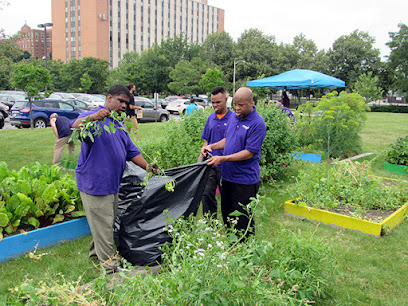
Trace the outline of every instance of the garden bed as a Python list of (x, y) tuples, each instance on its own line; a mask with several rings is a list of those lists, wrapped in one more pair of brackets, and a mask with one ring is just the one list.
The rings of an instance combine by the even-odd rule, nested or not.
[(90, 234), (90, 231), (88, 223), (85, 217), (61, 223), (19, 234), (6, 237), (0, 242), (0, 262), (9, 260), (20, 256), (27, 252), (35, 250), (37, 248), (41, 248), (48, 247), (74, 240), (80, 237)]
[(382, 236), (404, 221), (408, 212), (408, 205), (404, 205), (400, 208), (393, 212), (389, 211), (377, 211), (376, 217), (372, 218), (372, 220), (378, 220), (378, 216), (386, 217), (379, 222), (372, 221), (356, 218), (339, 211), (331, 211), (304, 206), (295, 205), (293, 201), (291, 200), (285, 202), (285, 214), (299, 218), (305, 218), (323, 223), (329, 225), (335, 226), (377, 236)]
[(408, 193), (406, 182), (393, 179), (374, 176), (370, 170), (370, 163), (366, 161), (362, 163), (354, 162), (349, 160), (339, 164), (329, 165), (315, 164), (307, 172), (299, 171), (296, 184), (292, 184), (288, 189), (291, 200), (285, 203), (285, 210), (287, 214), (318, 221), (325, 223), (359, 231), (365, 233), (380, 236), (384, 234), (387, 229), (391, 229), (403, 221), (408, 210)]

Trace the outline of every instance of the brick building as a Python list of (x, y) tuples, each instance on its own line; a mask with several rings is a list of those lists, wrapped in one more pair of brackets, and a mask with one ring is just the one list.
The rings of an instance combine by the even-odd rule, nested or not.
[(44, 30), (38, 29), (33, 29), (25, 23), (24, 25), (18, 33), (18, 43), (23, 51), (28, 51), (31, 55), (33, 57), (37, 59), (41, 59), (45, 56), (44, 47), (44, 39), (46, 39), (47, 57), (48, 59), (52, 58), (52, 28), (47, 28), (46, 34), (46, 38), (44, 38)]
[(54, 51), (53, 58), (62, 60), (66, 62), (72, 59), (80, 59), (84, 57), (92, 56), (109, 61), (111, 67), (117, 67), (121, 58), (125, 52), (131, 51), (140, 52), (163, 40), (178, 36), (182, 33), (186, 34), (190, 41), (202, 43), (209, 34), (224, 31), (224, 10), (208, 5), (206, 0), (52, 0), (53, 45)]

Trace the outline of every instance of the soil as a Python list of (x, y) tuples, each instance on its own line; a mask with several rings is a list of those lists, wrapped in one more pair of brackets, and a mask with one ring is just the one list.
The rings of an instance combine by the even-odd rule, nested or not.
[(35, 227), (31, 225), (21, 224), (16, 231), (9, 234), (8, 235), (5, 231), (3, 234), (4, 237), (7, 237), (12, 236), (23, 233), (23, 234), (33, 230), (35, 229)]
[(356, 215), (356, 214), (352, 208), (344, 205), (343, 204), (339, 204), (336, 208), (330, 209), (328, 211), (348, 216), (361, 218), (361, 219), (374, 222), (379, 223), (386, 218), (396, 211), (396, 209), (392, 211), (380, 210), (372, 210), (366, 211), (364, 215)]

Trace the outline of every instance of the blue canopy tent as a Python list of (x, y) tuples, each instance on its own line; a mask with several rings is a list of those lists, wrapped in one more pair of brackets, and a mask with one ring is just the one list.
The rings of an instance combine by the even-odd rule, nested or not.
[(257, 80), (248, 81), (247, 84), (248, 87), (260, 87), (280, 89), (287, 89), (289, 90), (296, 89), (329, 88), (345, 87), (345, 82), (339, 79), (327, 75), (322, 73), (310, 70), (302, 69), (296, 69), (289, 71), (273, 76)]

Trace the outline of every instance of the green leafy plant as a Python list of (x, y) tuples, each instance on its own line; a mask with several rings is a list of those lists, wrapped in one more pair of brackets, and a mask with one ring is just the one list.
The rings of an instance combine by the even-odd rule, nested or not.
[(408, 192), (403, 184), (397, 182), (390, 185), (385, 182), (382, 178), (376, 177), (371, 175), (370, 164), (366, 162), (360, 163), (347, 162), (329, 166), (323, 165), (314, 165), (307, 171), (300, 171), (296, 183), (287, 188), (290, 198), (294, 200), (295, 204), (318, 208), (330, 209), (342, 207), (350, 211), (357, 217), (365, 219), (366, 215), (369, 210), (386, 210), (391, 211), (401, 207), (404, 203), (408, 201)]
[(276, 108), (272, 105), (266, 104), (261, 102), (257, 104), (257, 111), (264, 119), (267, 131), (262, 147), (261, 157), (259, 162), (261, 167), (261, 176), (263, 180), (272, 179), (277, 179), (281, 177), (292, 160), (292, 153), (298, 146), (298, 132), (293, 122), (288, 121), (287, 114)]
[[(165, 229), (172, 238), (172, 242), (163, 246), (161, 272), (156, 275), (144, 273), (131, 273), (121, 272), (119, 281), (109, 282), (110, 290), (106, 290), (109, 279), (105, 274), (93, 281), (92, 287), (88, 287), (85, 291), (80, 289), (80, 280), (68, 283), (62, 276), (57, 280), (44, 281), (37, 284), (29, 279), (25, 280), (22, 284), (10, 289), (10, 294), (7, 302), (11, 304), (40, 304), (53, 303), (66, 304), (70, 303), (108, 305), (139, 304), (168, 305), (187, 305), (191, 304), (204, 305), (251, 305), (255, 302), (261, 305), (309, 304), (326, 295), (329, 275), (335, 271), (335, 257), (327, 241), (311, 235), (306, 238), (287, 230), (276, 231), (268, 241), (252, 238), (244, 243), (239, 242), (236, 231), (227, 231), (219, 220), (193, 218), (174, 220), (167, 214), (168, 223)], [(254, 207), (266, 205), (266, 197), (257, 197), (250, 206)]]
[(408, 166), (408, 136), (404, 137), (406, 138), (402, 137), (397, 139), (395, 143), (391, 144), (390, 148), (387, 153), (386, 160), (386, 162), (393, 164), (400, 165)]
[(17, 171), (9, 171), (6, 162), (0, 162), (0, 230), (0, 241), (5, 233), (9, 234), (16, 231), (21, 224), (30, 225), (35, 228), (47, 226), (64, 220), (67, 218), (73, 218), (85, 215), (81, 199), (74, 180), (68, 175), (61, 177), (59, 166), (52, 166), (42, 165), (38, 162), (32, 165), (26, 166)]
[[(179, 121), (171, 120), (166, 124), (166, 128), (163, 132), (164, 134), (160, 141), (150, 140), (141, 141), (138, 145), (139, 149), (143, 150), (143, 155), (151, 156), (160, 166), (166, 169), (197, 162), (200, 150), (204, 141), (200, 138), (208, 116), (213, 110), (206, 110), (203, 112), (195, 112), (189, 116), (185, 116)], [(292, 159), (291, 153), (297, 146), (297, 132), (295, 128), (292, 124), (288, 123), (286, 115), (273, 107), (264, 105), (260, 102), (256, 108), (260, 115), (264, 118), (267, 129), (267, 133), (262, 148), (262, 152), (260, 161), (261, 171), (261, 177), (265, 180), (281, 176)]]
[(106, 117), (102, 120), (91, 121), (90, 116), (89, 116), (81, 123), (77, 129), (74, 129), (70, 140), (73, 141), (76, 139), (85, 139), (89, 138), (93, 143), (95, 137), (99, 137), (104, 130), (111, 134), (115, 133), (117, 129), (125, 130), (130, 129), (134, 127), (133, 123), (123, 120), (127, 117), (125, 111), (119, 115), (116, 111), (112, 111), (109, 117), (111, 120), (107, 121)]
[(363, 97), (356, 93), (350, 93), (342, 92), (339, 94), (335, 91), (326, 95), (319, 101), (315, 103), (310, 102), (299, 106), (296, 121), (300, 134), (300, 141), (301, 146), (312, 148), (317, 151), (324, 151), (327, 157), (341, 157), (355, 154), (361, 150), (361, 139), (359, 135), (363, 123), (366, 119), (366, 113), (369, 109)]

